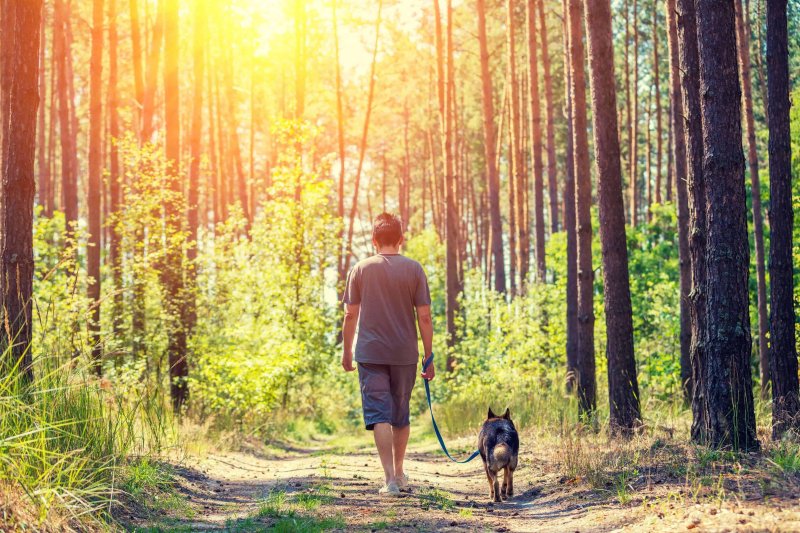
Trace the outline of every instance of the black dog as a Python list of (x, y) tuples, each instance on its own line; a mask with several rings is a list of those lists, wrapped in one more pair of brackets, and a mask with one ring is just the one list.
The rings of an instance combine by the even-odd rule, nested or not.
[[(499, 502), (513, 496), (513, 473), (518, 463), (519, 441), (518, 434), (510, 417), (510, 412), (508, 408), (502, 417), (497, 417), (489, 407), (487, 419), (484, 423), (479, 436), (478, 446), (484, 465), (490, 487), (490, 497), (494, 502)], [(499, 485), (498, 475), (501, 470), (504, 470), (504, 480), (501, 492)]]

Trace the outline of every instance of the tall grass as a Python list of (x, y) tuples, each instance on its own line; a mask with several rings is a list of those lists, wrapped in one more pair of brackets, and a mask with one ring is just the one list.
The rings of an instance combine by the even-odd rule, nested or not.
[(83, 368), (74, 368), (72, 363), (56, 364), (54, 358), (35, 362), (35, 380), (29, 383), (24, 382), (17, 366), (0, 378), (0, 480), (2, 486), (23, 496), (24, 507), (38, 516), (41, 523), (56, 515), (68, 521), (104, 520), (110, 517), (113, 504), (121, 494), (119, 487), (123, 481), (126, 458), (131, 454), (143, 453), (163, 443), (163, 413), (154, 402), (136, 401), (131, 403), (112, 391), (109, 383), (90, 376)]

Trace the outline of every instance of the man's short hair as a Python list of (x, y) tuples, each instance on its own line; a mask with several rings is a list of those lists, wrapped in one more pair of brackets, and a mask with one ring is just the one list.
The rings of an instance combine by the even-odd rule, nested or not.
[(376, 217), (373, 224), (373, 238), (379, 246), (393, 246), (399, 243), (403, 236), (402, 224), (400, 218), (392, 214), (384, 212)]

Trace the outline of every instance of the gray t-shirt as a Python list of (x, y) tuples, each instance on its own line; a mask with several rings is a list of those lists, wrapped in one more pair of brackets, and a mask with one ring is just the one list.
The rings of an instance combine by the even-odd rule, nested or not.
[(415, 311), (415, 306), (430, 305), (431, 301), (427, 279), (422, 267), (418, 262), (398, 254), (378, 254), (357, 263), (349, 273), (343, 302), (352, 305), (360, 304), (360, 314), (357, 340), (355, 350), (355, 361), (362, 363), (404, 365), (417, 363), (419, 357)]

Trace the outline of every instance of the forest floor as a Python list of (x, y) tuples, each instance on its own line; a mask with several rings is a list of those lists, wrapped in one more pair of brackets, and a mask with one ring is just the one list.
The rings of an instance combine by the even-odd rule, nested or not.
[[(163, 464), (171, 473), (173, 485), (167, 498), (180, 502), (162, 506), (157, 514), (132, 511), (122, 519), (138, 531), (407, 531), (575, 531), (800, 531), (800, 486), (795, 473), (776, 470), (767, 454), (737, 455), (703, 451), (657, 439), (618, 448), (608, 442), (602, 451), (575, 446), (575, 441), (539, 440), (523, 433), (521, 460), (515, 479), (516, 496), (503, 503), (489, 503), (487, 481), (479, 458), (466, 465), (451, 463), (442, 454), (431, 436), (423, 433), (410, 442), (406, 470), (412, 482), (412, 491), (396, 499), (377, 496), (382, 476), (368, 436), (316, 441), (309, 445), (266, 446), (246, 442), (236, 451), (207, 451)], [(454, 440), (457, 452), (467, 452), (472, 439)]]

